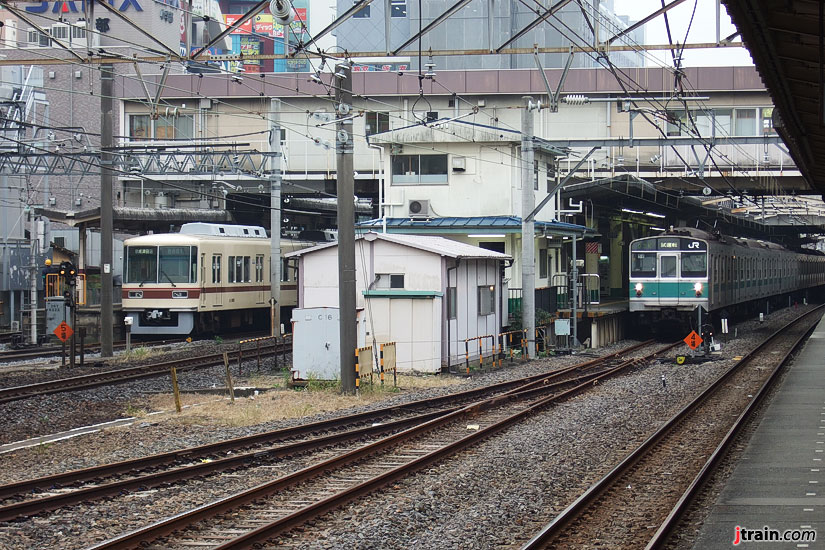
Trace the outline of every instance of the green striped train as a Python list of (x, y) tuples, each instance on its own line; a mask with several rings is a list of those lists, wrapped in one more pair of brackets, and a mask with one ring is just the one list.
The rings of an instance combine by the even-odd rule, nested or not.
[(696, 309), (699, 305), (713, 317), (733, 315), (742, 312), (765, 311), (769, 302), (787, 304), (787, 295), (801, 301), (810, 289), (825, 284), (825, 256), (815, 252), (808, 253), (794, 252), (774, 243), (757, 240), (724, 236), (689, 228), (670, 229), (656, 236), (631, 241), (629, 269), (629, 309), (637, 325), (663, 328), (669, 320), (685, 327), (696, 325)]

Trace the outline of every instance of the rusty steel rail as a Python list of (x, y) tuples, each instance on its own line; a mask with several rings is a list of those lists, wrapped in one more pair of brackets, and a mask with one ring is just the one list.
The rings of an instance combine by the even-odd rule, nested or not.
[[(771, 342), (798, 323), (812, 315), (821, 314), (825, 304), (799, 317), (776, 331), (719, 377), (698, 396), (679, 411), (607, 474), (589, 488), (524, 545), (520, 550), (535, 550), (548, 547), (549, 543), (561, 534), (572, 522), (589, 508), (623, 475), (632, 469), (644, 456), (650, 452), (686, 418), (720, 388), (737, 372), (746, 365)], [(800, 344), (808, 333), (808, 331), (797, 340), (789, 353), (785, 357), (781, 365)], [(775, 376), (775, 371), (771, 378)]]
[[(279, 456), (308, 448), (303, 443), (294, 448), (289, 445), (276, 449), (240, 454), (229, 460), (217, 460), (192, 466), (177, 467), (168, 471), (149, 474), (101, 485), (100, 480), (116, 475), (159, 467), (174, 467), (179, 463), (222, 454), (229, 450), (235, 451), (307, 434), (351, 427), (384, 419), (389, 415), (449, 405), (447, 409), (419, 415), (417, 423), (425, 421), (433, 414), (447, 414), (461, 408), (455, 403), (469, 401), (491, 393), (505, 395), (518, 392), (525, 394), (530, 391), (534, 393), (555, 389), (566, 384), (575, 384), (590, 380), (605, 371), (575, 375), (580, 371), (599, 366), (652, 343), (647, 341), (599, 358), (558, 370), (479, 388), (338, 418), (166, 453), (73, 471), (0, 486), (0, 498), (4, 499), (41, 490), (95, 480), (96, 486), (44, 498), (29, 500), (0, 507), (0, 522), (36, 514), (70, 504), (108, 496), (139, 487), (156, 486), (177, 479), (183, 479), (236, 466), (263, 454)], [(356, 430), (350, 433), (350, 439), (365, 436)], [(324, 445), (337, 442), (331, 438), (319, 444)], [(393, 429), (391, 424), (384, 424), (384, 432), (389, 425)], [(567, 375), (573, 378), (563, 380)]]
[[(169, 370), (173, 367), (180, 371), (211, 367), (216, 365), (223, 364), (223, 353), (217, 353), (142, 366), (120, 369), (26, 385), (0, 389), (0, 404), (36, 396), (91, 388), (95, 387), (168, 374)], [(288, 343), (280, 343), (268, 346), (261, 351), (268, 355), (280, 353)]]
[[(259, 486), (128, 533), (93, 546), (88, 550), (107, 550), (136, 548), (200, 521), (266, 497), (300, 483), (352, 464), (389, 448), (420, 437), (429, 432), (465, 417), (493, 409), (500, 405), (533, 398), (541, 393), (553, 392), (557, 386), (536, 380), (526, 386), (464, 406), (368, 445), (313, 465)], [(575, 378), (564, 382), (576, 384), (571, 388), (540, 398), (515, 414), (407, 463), (280, 518), (275, 521), (219, 546), (220, 550), (250, 548), (356, 498), (388, 484), (496, 433), (517, 422), (530, 417), (540, 409), (594, 387), (593, 381), (607, 378), (655, 357), (677, 345), (677, 343), (641, 358), (625, 360), (618, 365), (591, 376)], [(566, 374), (573, 371), (565, 368)]]

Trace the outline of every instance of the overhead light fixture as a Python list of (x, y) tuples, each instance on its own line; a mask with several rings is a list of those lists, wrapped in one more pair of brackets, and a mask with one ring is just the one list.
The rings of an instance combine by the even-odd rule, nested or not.
[(653, 230), (661, 231), (665, 231), (665, 229), (664, 228), (652, 226), (650, 229)]
[(644, 214), (644, 212), (626, 208), (622, 208), (621, 211), (623, 212), (635, 214)]
[(652, 212), (647, 212), (644, 214), (651, 217), (660, 218), (666, 218), (666, 216), (664, 215)]

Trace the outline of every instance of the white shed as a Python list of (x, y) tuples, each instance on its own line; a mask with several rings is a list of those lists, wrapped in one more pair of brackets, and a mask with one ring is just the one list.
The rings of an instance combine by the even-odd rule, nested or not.
[[(510, 256), (441, 237), (416, 235), (369, 233), (355, 238), (357, 307), (364, 308), (366, 346), (396, 341), (398, 371), (434, 373), (449, 365), (456, 365), (464, 360), (465, 339), (498, 334), (506, 317), (507, 290), (502, 281), (503, 263), (512, 261)], [(337, 243), (330, 243), (286, 254), (287, 258), (298, 258), (298, 308), (338, 307), (338, 270)], [(478, 342), (472, 342), (471, 355), (478, 355)], [(485, 354), (490, 352), (491, 343), (488, 338), (483, 344)]]

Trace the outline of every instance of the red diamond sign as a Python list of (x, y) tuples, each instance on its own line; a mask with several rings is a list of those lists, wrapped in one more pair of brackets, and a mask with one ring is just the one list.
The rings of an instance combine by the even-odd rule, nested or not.
[(697, 348), (702, 344), (703, 340), (699, 334), (693, 331), (685, 338), (684, 337), (684, 341), (693, 351)]
[(70, 339), (74, 332), (72, 328), (64, 321), (54, 330), (54, 334), (62, 341), (65, 342)]

